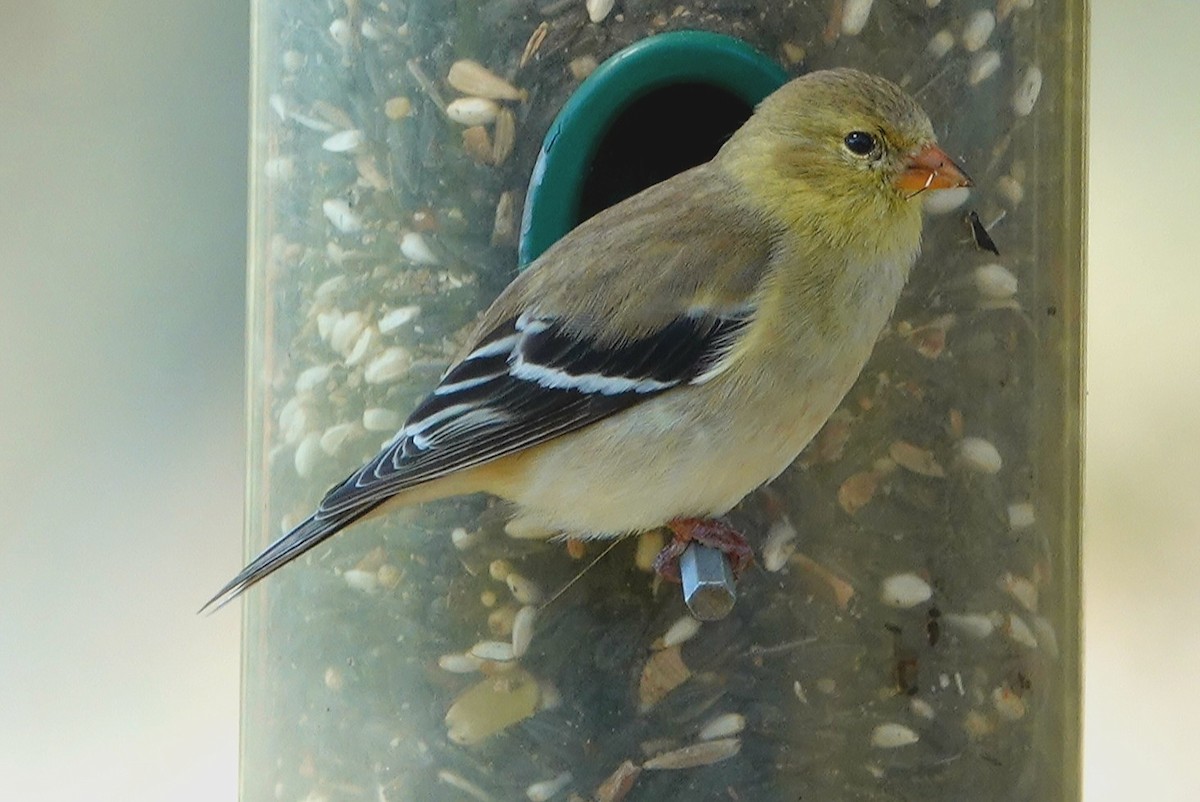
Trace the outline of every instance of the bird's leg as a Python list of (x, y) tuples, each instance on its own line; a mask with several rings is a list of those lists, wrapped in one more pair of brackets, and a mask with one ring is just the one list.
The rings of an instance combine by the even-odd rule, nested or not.
[(677, 583), (681, 581), (680, 576), (679, 559), (690, 543), (694, 542), (717, 549), (728, 556), (734, 577), (738, 577), (753, 562), (753, 551), (745, 537), (722, 520), (699, 518), (678, 518), (668, 522), (666, 526), (673, 534), (673, 540), (660, 551), (654, 562), (655, 572), (665, 579)]

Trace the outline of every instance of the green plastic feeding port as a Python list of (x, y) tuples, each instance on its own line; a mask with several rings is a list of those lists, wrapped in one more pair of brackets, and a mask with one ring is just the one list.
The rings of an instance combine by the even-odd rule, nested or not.
[(743, 41), (727, 35), (698, 31), (679, 31), (647, 38), (627, 47), (601, 64), (570, 98), (547, 132), (532, 174), (526, 201), (519, 250), (520, 265), (525, 266), (580, 222), (650, 186), (712, 158), (727, 138), (749, 117), (757, 103), (789, 79), (781, 67)]

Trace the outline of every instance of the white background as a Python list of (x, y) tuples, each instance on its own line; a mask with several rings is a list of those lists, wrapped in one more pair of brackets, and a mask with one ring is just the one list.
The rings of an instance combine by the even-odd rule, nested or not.
[[(0, 5), (0, 798), (18, 800), (233, 800), (237, 791), (238, 612), (198, 618), (193, 611), (239, 566), (243, 475), (242, 376), (246, 109), (249, 28), (246, 4), (138, 0), (9, 2)], [(1087, 679), (1086, 780), (1088, 802), (1200, 799), (1200, 766), (1194, 734), (1200, 717), (1200, 489), (1196, 468), (1200, 447), (1200, 210), (1196, 201), (1200, 175), (1200, 3), (1195, 0), (1094, 0), (1093, 37), (1087, 534), (1085, 538)]]

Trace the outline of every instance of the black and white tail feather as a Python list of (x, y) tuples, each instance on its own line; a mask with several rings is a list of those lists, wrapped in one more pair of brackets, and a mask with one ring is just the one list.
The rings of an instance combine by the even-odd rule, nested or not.
[(680, 315), (644, 337), (606, 344), (580, 335), (562, 319), (527, 312), (505, 321), (483, 336), (466, 356), (445, 372), (435, 390), (416, 408), (404, 426), (377, 456), (328, 492), (312, 516), (269, 546), (202, 608), (220, 607), (260, 580), (406, 489), (531, 447), (586, 426), (681, 385), (705, 383), (725, 370), (741, 334), (753, 319), (754, 309), (748, 306), (719, 312), (708, 310)]

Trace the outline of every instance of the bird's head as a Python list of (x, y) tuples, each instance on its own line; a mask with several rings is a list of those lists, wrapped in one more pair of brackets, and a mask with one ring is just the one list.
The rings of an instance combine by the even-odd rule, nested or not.
[(814, 72), (789, 82), (763, 101), (749, 121), (733, 136), (716, 160), (728, 166), (767, 207), (789, 223), (839, 239), (864, 236), (864, 232), (902, 225), (919, 236), (922, 193), (971, 185), (964, 171), (938, 146), (930, 120), (917, 103), (898, 86), (882, 78), (849, 68)]

